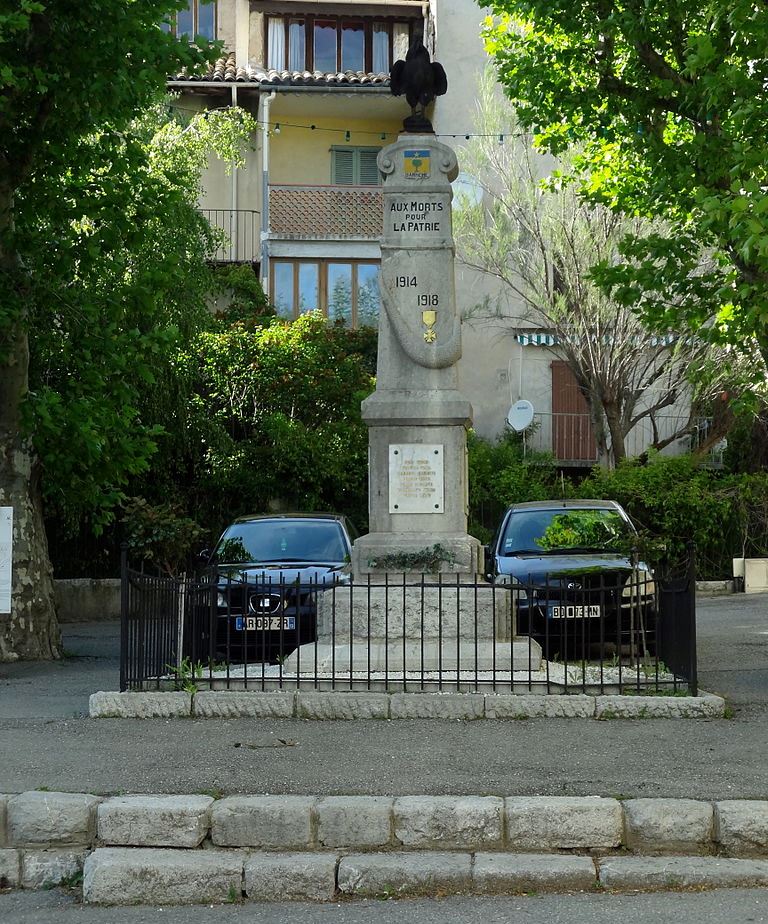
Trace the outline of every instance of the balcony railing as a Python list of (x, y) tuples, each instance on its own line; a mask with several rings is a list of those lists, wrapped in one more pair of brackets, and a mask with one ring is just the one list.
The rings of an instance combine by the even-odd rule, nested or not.
[(382, 194), (380, 188), (368, 186), (319, 186), (271, 185), (269, 195), (269, 230), (273, 235), (286, 238), (313, 239), (378, 239), (382, 232)]
[[(558, 412), (552, 413), (539, 412), (534, 415), (534, 426), (526, 440), (529, 448), (552, 453), (558, 461), (571, 464), (593, 465), (597, 460), (597, 450), (591, 421), (588, 414)], [(654, 443), (654, 433), (650, 418), (643, 418), (625, 438), (625, 452), (628, 457), (637, 457)], [(694, 421), (693, 430), (668, 445), (667, 453), (677, 454), (693, 449), (701, 444), (710, 431), (712, 421), (708, 418), (699, 418)], [(688, 415), (673, 415), (655, 416), (658, 441), (663, 441), (688, 425)]]
[(201, 211), (213, 228), (223, 231), (227, 239), (216, 252), (213, 258), (215, 262), (255, 263), (260, 261), (260, 212), (255, 210), (241, 209), (202, 209)]

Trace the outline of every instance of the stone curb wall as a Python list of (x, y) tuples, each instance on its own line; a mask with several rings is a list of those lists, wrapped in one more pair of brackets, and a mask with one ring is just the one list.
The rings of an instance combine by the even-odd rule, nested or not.
[(607, 888), (663, 888), (667, 882), (706, 885), (709, 869), (717, 882), (768, 884), (768, 801), (737, 800), (633, 799), (622, 801), (605, 797), (384, 796), (238, 796), (166, 795), (99, 797), (87, 794), (30, 792), (0, 797), (0, 887), (43, 888), (84, 878), (85, 900), (108, 903), (144, 900), (184, 903), (231, 899), (232, 886), (236, 897), (331, 899), (337, 891), (364, 895), (443, 890), (527, 891), (529, 887), (566, 889), (594, 887), (596, 877)]
[(592, 718), (601, 719), (624, 718), (722, 718), (726, 712), (726, 700), (714, 694), (702, 693), (698, 696), (665, 696), (561, 694), (403, 693), (332, 691), (281, 691), (125, 692), (101, 691), (90, 695), (89, 712), (92, 718), (292, 718), (327, 720), (426, 718), (431, 719), (463, 719)]

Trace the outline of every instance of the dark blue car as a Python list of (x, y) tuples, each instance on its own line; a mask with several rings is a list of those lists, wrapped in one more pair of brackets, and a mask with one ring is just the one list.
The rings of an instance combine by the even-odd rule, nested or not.
[(316, 613), (318, 594), (349, 581), (349, 575), (343, 570), (351, 554), (352, 530), (344, 517), (332, 514), (277, 514), (241, 517), (224, 531), (211, 556), (209, 567), (217, 584), (214, 637), (217, 655), (272, 662), (282, 659), (302, 644), (313, 641), (316, 636)]
[(489, 579), (509, 589), (516, 603), (518, 634), (533, 636), (541, 645), (546, 657), (563, 656), (588, 659), (595, 652), (641, 655), (655, 651), (656, 607), (656, 588), (650, 567), (636, 560), (637, 531), (620, 504), (605, 500), (566, 500), (523, 503), (511, 506), (505, 513), (489, 550)]

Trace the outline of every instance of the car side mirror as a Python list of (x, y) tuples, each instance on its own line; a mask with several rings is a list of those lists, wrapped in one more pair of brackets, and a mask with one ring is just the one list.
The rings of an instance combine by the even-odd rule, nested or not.
[(207, 564), (212, 556), (212, 550), (208, 548), (204, 548), (197, 553), (197, 559), (200, 564)]

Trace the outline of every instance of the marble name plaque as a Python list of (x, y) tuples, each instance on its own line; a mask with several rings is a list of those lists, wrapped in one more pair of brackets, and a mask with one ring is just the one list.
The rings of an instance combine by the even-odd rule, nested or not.
[(390, 444), (389, 449), (389, 513), (444, 513), (444, 447), (440, 444)]

